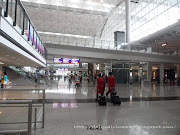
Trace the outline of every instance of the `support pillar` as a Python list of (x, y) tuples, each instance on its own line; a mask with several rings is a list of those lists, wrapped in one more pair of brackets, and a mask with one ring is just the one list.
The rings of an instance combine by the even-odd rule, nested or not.
[(82, 62), (79, 63), (79, 68), (82, 68)]
[(94, 72), (93, 74), (94, 70), (94, 64), (92, 63), (88, 63), (88, 74), (90, 75), (94, 75)]
[(152, 47), (148, 47), (146, 51), (146, 53), (150, 53), (151, 55), (152, 51)]
[(0, 76), (3, 74), (2, 67), (1, 65), (0, 68)]
[(126, 0), (125, 2), (126, 16), (126, 42), (129, 43), (130, 41), (130, 26), (131, 20), (130, 7), (130, 0)]
[(177, 64), (177, 78), (180, 77), (180, 64)]
[(164, 75), (164, 64), (161, 63), (160, 66), (160, 84), (163, 85)]
[(147, 65), (147, 80), (150, 81), (151, 81), (152, 77), (152, 63), (148, 62)]

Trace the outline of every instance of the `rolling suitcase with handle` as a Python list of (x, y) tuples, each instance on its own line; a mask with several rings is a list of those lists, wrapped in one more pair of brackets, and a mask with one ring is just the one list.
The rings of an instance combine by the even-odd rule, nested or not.
[(113, 105), (120, 105), (121, 104), (121, 100), (120, 100), (119, 96), (112, 96), (111, 99), (111, 103), (112, 101)]
[(100, 96), (98, 100), (99, 106), (106, 106), (106, 100), (105, 96), (101, 96), (101, 98)]

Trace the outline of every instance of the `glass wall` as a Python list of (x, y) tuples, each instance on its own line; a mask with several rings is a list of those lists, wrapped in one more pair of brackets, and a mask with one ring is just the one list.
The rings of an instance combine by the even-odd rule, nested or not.
[(131, 2), (131, 26), (131, 40), (137, 40), (141, 38), (149, 35), (168, 26), (177, 22), (180, 17), (180, 0), (139, 0), (139, 2), (137, 3), (133, 3)]
[(112, 72), (115, 78), (116, 83), (119, 84), (130, 84), (130, 82), (133, 84), (140, 84), (142, 80), (146, 80), (147, 78), (147, 63), (143, 62), (141, 63), (123, 62), (113, 62), (112, 65)]
[[(115, 9), (111, 14), (110, 14), (106, 23), (101, 34), (101, 39), (104, 40), (114, 41), (114, 32), (117, 31), (125, 31), (125, 2), (123, 2), (116, 8)], [(111, 45), (114, 46), (114, 44)]]
[[(164, 28), (177, 22), (180, 18), (180, 0), (138, 0), (138, 2), (137, 3), (131, 2), (130, 4), (131, 24), (130, 22), (131, 36), (131, 41), (134, 41), (140, 39), (158, 31)], [(109, 16), (101, 34), (101, 39), (104, 40), (114, 41), (114, 32), (117, 31), (126, 31), (126, 27), (125, 19), (126, 21), (125, 12), (125, 2), (122, 2)]]

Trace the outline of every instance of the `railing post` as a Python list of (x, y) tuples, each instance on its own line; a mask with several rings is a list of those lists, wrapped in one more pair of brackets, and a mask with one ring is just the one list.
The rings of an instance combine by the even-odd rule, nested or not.
[(42, 128), (44, 128), (45, 120), (45, 88), (43, 91), (43, 110), (42, 123)]
[(85, 38), (85, 43), (84, 47), (86, 47), (86, 40)]
[(22, 29), (23, 27), (22, 34), (23, 35), (24, 35), (24, 31), (25, 19), (25, 10), (23, 8), (23, 25)]
[(31, 128), (32, 124), (32, 102), (29, 102), (28, 111), (28, 135), (31, 135), (31, 130), (32, 126)]
[(179, 56), (178, 53), (179, 52), (177, 47), (177, 56)]
[(102, 47), (102, 39), (101, 41), (101, 49)]
[(15, 14), (13, 24), (13, 26), (16, 26), (17, 12), (17, 0), (15, 0)]
[(172, 56), (172, 49), (170, 47), (170, 56)]
[[(28, 31), (28, 41), (30, 41), (30, 33), (31, 35), (30, 30), (30, 19), (27, 21), (29, 22)], [(40, 42), (40, 41), (39, 40), (39, 42)]]
[(6, 10), (4, 16), (7, 17), (8, 16), (8, 12), (9, 0), (6, 0)]
[(34, 45), (34, 27), (32, 27), (33, 29), (33, 38), (32, 45)]
[(35, 108), (35, 112), (34, 116), (35, 114), (34, 121), (34, 130), (36, 130), (37, 117), (37, 108)]

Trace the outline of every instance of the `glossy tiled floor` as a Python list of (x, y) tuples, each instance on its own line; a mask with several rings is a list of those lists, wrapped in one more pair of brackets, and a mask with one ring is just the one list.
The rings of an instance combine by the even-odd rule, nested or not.
[[(58, 81), (54, 81), (50, 83), (48, 84), (50, 85), (26, 86), (14, 86), (11, 88), (45, 88), (46, 90), (46, 99), (95, 99), (96, 95), (96, 84), (91, 83), (93, 82), (87, 83), (86, 79), (85, 81), (84, 79), (80, 87), (75, 87), (75, 83), (70, 84), (67, 82), (69, 81), (62, 78)], [(157, 97), (175, 97), (180, 96), (180, 86), (163, 86), (155, 85), (148, 87), (142, 87), (138, 85), (116, 85), (117, 96), (118, 95), (122, 98), (138, 98)], [(0, 98), (4, 98), (19, 99), (24, 98), (29, 99), (33, 99), (42, 98), (42, 94), (36, 92), (30, 91), (28, 92), (10, 92), (2, 93), (0, 94)], [(107, 90), (107, 85), (106, 87), (106, 92)]]
[[(33, 134), (36, 135), (179, 135), (180, 131), (180, 115), (179, 117), (180, 111), (180, 101), (150, 101), (146, 102), (142, 101), (140, 102), (130, 102), (132, 103), (124, 102), (119, 106), (114, 106), (109, 103), (106, 107), (99, 107), (96, 103), (92, 103), (86, 104), (87, 103), (67, 104), (60, 104), (56, 103), (52, 104), (46, 104), (46, 119), (45, 128), (36, 130)], [(84, 126), (98, 126), (101, 125), (103, 130), (99, 129), (94, 130), (91, 128), (88, 129)], [(169, 128), (162, 129), (163, 126), (168, 126)], [(125, 126), (137, 126), (133, 128), (131, 127), (122, 127)], [(115, 128), (110, 128), (109, 126), (113, 126)], [(153, 125), (156, 129), (152, 129)]]
[[(33, 135), (180, 135), (180, 86), (163, 86), (155, 85), (148, 87), (143, 87), (136, 85), (128, 86), (130, 85), (116, 85), (117, 96), (118, 95), (123, 99), (129, 99), (122, 102), (121, 106), (114, 106), (109, 102), (106, 107), (100, 107), (94, 100), (96, 96), (96, 84), (91, 83), (87, 83), (84, 79), (80, 87), (75, 87), (74, 83), (70, 84), (65, 79), (61, 79), (58, 81), (52, 81), (49, 85), (27, 86), (13, 86), (13, 88), (46, 88), (46, 103), (45, 127), (44, 129), (40, 128), (35, 131), (33, 131)], [(42, 99), (42, 92), (31, 91), (23, 92), (19, 92), (17, 91), (11, 92), (7, 90), (6, 92), (0, 92), (0, 99)], [(140, 100), (134, 101), (135, 98), (142, 99), (148, 99), (144, 101)], [(91, 126), (102, 126), (97, 129), (95, 129)], [(177, 96), (177, 99), (169, 100), (169, 99)], [(164, 129), (163, 126), (168, 126)], [(19, 111), (21, 113), (25, 111)], [(152, 101), (149, 99), (154, 99)], [(4, 111), (0, 111), (4, 113)]]

